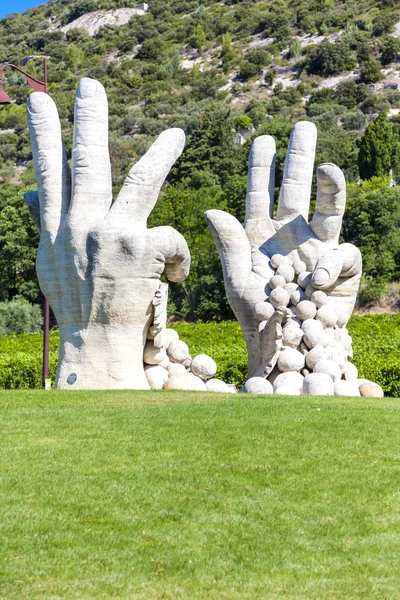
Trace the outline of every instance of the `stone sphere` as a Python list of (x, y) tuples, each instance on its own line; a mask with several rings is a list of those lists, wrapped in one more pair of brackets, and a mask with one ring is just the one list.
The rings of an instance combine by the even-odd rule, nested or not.
[(169, 375), (166, 369), (159, 365), (148, 365), (145, 369), (145, 374), (151, 390), (161, 390), (168, 379)]
[(310, 350), (306, 356), (306, 364), (308, 368), (312, 371), (317, 363), (321, 360), (327, 358), (327, 352), (325, 348), (319, 345), (317, 345)]
[(299, 390), (301, 390), (303, 383), (304, 377), (298, 372), (284, 372), (277, 376), (274, 382), (274, 388), (276, 394), (277, 389), (281, 387), (290, 387)]
[(313, 293), (311, 297), (311, 301), (319, 308), (324, 305), (328, 302), (328, 297), (325, 293), (325, 292), (318, 290)]
[(164, 333), (164, 345), (167, 351), (171, 342), (174, 341), (179, 340), (179, 336), (177, 332), (175, 330), (167, 328)]
[(165, 348), (158, 348), (154, 347), (153, 341), (148, 340), (145, 345), (144, 350), (143, 359), (146, 364), (151, 365), (157, 365), (163, 362), (166, 357), (166, 352)]
[(298, 275), (307, 269), (306, 264), (301, 260), (294, 260), (293, 263), (293, 267), (295, 271), (295, 274)]
[(269, 296), (269, 300), (272, 305), (276, 308), (281, 307), (286, 307), (289, 303), (290, 297), (287, 291), (283, 288), (277, 288), (272, 290)]
[(328, 347), (327, 350), (327, 354), (326, 358), (333, 361), (337, 363), (340, 368), (342, 373), (345, 366), (346, 360), (342, 353), (340, 353), (337, 349)]
[(169, 345), (167, 351), (169, 357), (171, 362), (180, 363), (184, 363), (190, 356), (188, 347), (186, 343), (180, 340), (173, 339)]
[(361, 384), (359, 388), (359, 389), (361, 396), (366, 397), (370, 397), (377, 398), (384, 397), (384, 393), (382, 388), (379, 385), (374, 382), (370, 381), (366, 381), (366, 382)]
[(283, 255), (279, 254), (275, 254), (271, 257), (270, 262), (271, 266), (275, 269), (276, 269), (281, 265), (285, 258)]
[(337, 315), (337, 326), (341, 328), (344, 328), (346, 325), (348, 321), (348, 317), (344, 311), (342, 309), (338, 308), (336, 310), (335, 308)]
[(184, 375), (174, 375), (169, 378), (164, 385), (164, 389), (169, 390), (176, 390), (199, 391), (205, 391), (206, 389), (204, 382), (189, 373)]
[(159, 363), (162, 368), (168, 369), (168, 366), (171, 364), (168, 356), (166, 356), (164, 360), (160, 363)]
[(311, 301), (311, 298), (315, 291), (316, 291), (314, 287), (310, 284), (309, 284), (305, 290), (305, 297), (306, 299)]
[(360, 396), (360, 392), (356, 381), (351, 381), (339, 380), (334, 383), (334, 394), (337, 396), (346, 396), (353, 397)]
[(300, 371), (304, 368), (305, 364), (305, 359), (304, 355), (300, 352), (292, 348), (286, 348), (280, 352), (277, 364), (278, 368), (281, 372), (296, 371)]
[(296, 305), (295, 310), (296, 317), (300, 320), (303, 321), (314, 318), (316, 314), (316, 307), (311, 301), (307, 300), (303, 300)]
[(196, 391), (207, 391), (207, 389), (205, 383), (202, 379), (191, 372), (190, 372), (186, 374), (191, 380), (193, 386), (192, 390), (193, 389)]
[(301, 393), (299, 389), (292, 387), (288, 385), (283, 385), (285, 386), (281, 386), (275, 390), (275, 395), (296, 396), (300, 395)]
[(284, 289), (288, 292), (290, 296), (298, 289), (298, 285), (296, 283), (292, 282), (285, 284)]
[(303, 290), (298, 286), (296, 290), (291, 294), (290, 301), (294, 306), (297, 306), (297, 304), (305, 299), (305, 295)]
[(309, 319), (304, 322), (302, 328), (304, 332), (303, 340), (306, 345), (310, 350), (318, 346), (327, 347), (329, 340), (320, 322), (313, 320)]
[(276, 275), (281, 276), (284, 278), (286, 283), (290, 283), (294, 280), (295, 274), (293, 267), (288, 264), (282, 263), (278, 268), (276, 272)]
[(186, 375), (186, 371), (185, 366), (179, 363), (171, 363), (171, 361), (167, 368), (168, 373), (170, 377), (171, 377), (175, 375)]
[(348, 381), (357, 381), (358, 377), (358, 370), (356, 366), (353, 363), (346, 361), (343, 370), (343, 375), (345, 380)]
[(279, 287), (283, 287), (286, 285), (286, 281), (284, 277), (282, 275), (276, 274), (271, 277), (269, 282), (270, 290), (275, 289)]
[(203, 380), (207, 380), (213, 378), (217, 370), (217, 366), (215, 361), (210, 357), (204, 354), (200, 354), (193, 359), (190, 367), (193, 374), (199, 377)]
[(319, 308), (316, 314), (316, 319), (322, 322), (325, 327), (331, 328), (335, 326), (338, 318), (335, 310), (331, 305), (325, 304)]
[(254, 394), (273, 394), (273, 388), (271, 383), (267, 380), (262, 377), (252, 377), (246, 381), (244, 385), (240, 391), (242, 393), (244, 392)]
[(185, 368), (186, 369), (190, 369), (192, 360), (193, 359), (189, 356), (183, 363), (181, 363)]
[(297, 279), (297, 282), (300, 287), (304, 290), (308, 287), (307, 286), (311, 284), (311, 281), (312, 273), (307, 271), (302, 271), (299, 275)]
[(297, 348), (302, 340), (303, 336), (303, 332), (299, 326), (295, 323), (290, 322), (284, 326), (283, 331), (282, 339), (283, 345), (293, 348)]
[(274, 308), (270, 302), (264, 301), (265, 302), (260, 302), (255, 305), (254, 310), (254, 315), (258, 322), (267, 321), (268, 321), (270, 317), (274, 314)]
[(228, 386), (224, 381), (217, 379), (211, 379), (205, 383), (207, 384), (206, 385), (207, 391), (211, 392), (224, 393), (233, 393), (233, 389)]
[(326, 359), (322, 359), (317, 362), (313, 370), (314, 373), (321, 373), (330, 376), (334, 382), (335, 382), (341, 379), (341, 369), (337, 363), (332, 360)]
[(334, 384), (332, 379), (330, 376), (323, 373), (311, 373), (305, 377), (303, 382), (302, 393), (303, 395), (324, 396), (334, 396)]

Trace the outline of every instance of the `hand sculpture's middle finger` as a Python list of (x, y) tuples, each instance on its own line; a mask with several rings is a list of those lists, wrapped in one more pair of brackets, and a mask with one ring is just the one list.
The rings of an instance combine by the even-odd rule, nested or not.
[(106, 94), (102, 85), (97, 81), (84, 77), (80, 82), (77, 90), (75, 107), (74, 144), (72, 156), (72, 199), (70, 211), (71, 217), (88, 225), (105, 216), (110, 207), (112, 200), (112, 192), (111, 171), (108, 146), (108, 111)]
[(300, 121), (294, 127), (291, 134), (285, 164), (282, 184), (280, 192), (278, 208), (276, 219), (282, 222), (286, 222), (301, 214), (307, 222), (308, 217), (313, 170), (317, 137), (317, 131), (315, 126), (312, 122)]

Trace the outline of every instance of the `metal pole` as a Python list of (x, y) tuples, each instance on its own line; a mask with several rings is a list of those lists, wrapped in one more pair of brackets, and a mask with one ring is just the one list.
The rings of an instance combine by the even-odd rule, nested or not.
[(49, 330), (50, 312), (48, 300), (43, 296), (43, 314), (44, 318), (43, 341), (43, 357), (42, 380), (42, 386), (46, 389), (50, 389), (50, 385), (48, 368), (49, 362)]

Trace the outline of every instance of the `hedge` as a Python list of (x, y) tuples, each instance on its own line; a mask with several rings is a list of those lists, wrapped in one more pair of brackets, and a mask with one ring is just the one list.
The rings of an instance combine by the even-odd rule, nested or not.
[[(400, 315), (373, 315), (371, 316), (353, 316), (349, 324), (349, 331), (353, 338), (354, 362), (359, 370), (359, 376), (375, 381), (381, 385), (388, 396), (400, 397)], [(205, 352), (214, 358), (218, 366), (217, 377), (230, 383), (241, 384), (245, 381), (247, 369), (246, 347), (237, 322), (228, 321), (220, 323), (177, 324), (172, 326), (179, 334), (181, 338), (188, 343), (192, 356)], [(39, 388), (41, 384), (42, 346), (42, 334), (14, 335), (0, 336), (0, 388), (10, 389)], [(54, 381), (56, 371), (59, 340), (59, 332), (51, 332), (50, 337), (50, 377)]]

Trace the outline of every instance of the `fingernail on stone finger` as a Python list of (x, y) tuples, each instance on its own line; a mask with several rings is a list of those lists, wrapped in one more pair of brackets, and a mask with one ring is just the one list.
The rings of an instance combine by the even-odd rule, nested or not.
[(318, 268), (313, 275), (312, 280), (313, 285), (319, 287), (324, 285), (329, 282), (330, 275), (328, 271), (326, 269), (322, 268)]
[(96, 81), (92, 79), (88, 78), (83, 78), (79, 84), (77, 96), (82, 99), (90, 98), (95, 96), (98, 90), (98, 86)]
[(28, 107), (31, 112), (37, 114), (43, 112), (48, 106), (49, 102), (49, 98), (46, 93), (40, 92), (36, 92), (31, 94), (28, 100)]

